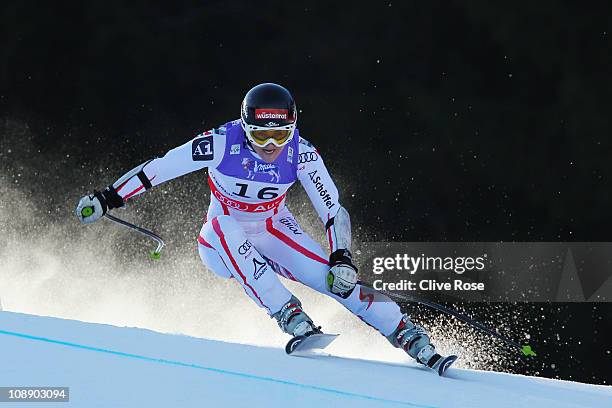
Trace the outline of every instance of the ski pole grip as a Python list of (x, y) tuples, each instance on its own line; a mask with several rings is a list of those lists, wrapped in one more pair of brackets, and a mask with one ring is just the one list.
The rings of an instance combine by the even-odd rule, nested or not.
[(94, 212), (94, 208), (90, 206), (86, 207), (84, 207), (81, 211), (81, 215), (86, 218), (87, 217), (91, 216)]

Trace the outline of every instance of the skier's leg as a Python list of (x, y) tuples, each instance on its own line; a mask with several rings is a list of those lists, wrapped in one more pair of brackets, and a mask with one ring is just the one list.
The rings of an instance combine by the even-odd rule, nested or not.
[(320, 246), (304, 232), (289, 212), (285, 211), (278, 216), (267, 220), (265, 239), (258, 238), (258, 247), (262, 254), (278, 264), (286, 270), (289, 277), (335, 299), (367, 323), (380, 331), (383, 335), (387, 336), (394, 332), (403, 316), (397, 304), (393, 301), (383, 302), (373, 302), (358, 284), (347, 300), (333, 294), (327, 290), (326, 279), (329, 268), (326, 254)]
[(399, 306), (388, 297), (358, 285), (346, 299), (331, 293), (327, 288), (326, 279), (329, 268), (325, 253), (320, 246), (301, 229), (293, 217), (287, 213), (267, 221), (267, 238), (258, 240), (261, 253), (280, 265), (277, 269), (285, 270), (285, 275), (335, 299), (367, 324), (375, 328), (382, 334), (396, 347), (404, 349), (410, 356), (425, 364), (432, 355), (434, 348), (429, 342), (429, 336), (422, 327), (413, 323), (408, 316), (401, 312)]
[[(199, 243), (203, 248), (203, 261), (211, 260), (212, 265), (207, 263), (219, 274), (223, 276), (223, 269), (209, 251), (214, 250), (228, 271), (243, 287), (248, 296), (252, 298), (258, 306), (265, 308), (270, 315), (277, 313), (290, 301), (292, 295), (281, 283), (278, 277), (258, 251), (249, 240), (237, 221), (229, 216), (222, 215), (210, 219), (203, 227), (201, 233), (202, 239)], [(203, 242), (207, 243), (212, 248), (207, 248)]]
[(217, 251), (207, 242), (203, 236), (204, 225), (198, 237), (198, 252), (204, 266), (219, 276), (225, 278), (231, 278), (233, 277), (230, 271)]

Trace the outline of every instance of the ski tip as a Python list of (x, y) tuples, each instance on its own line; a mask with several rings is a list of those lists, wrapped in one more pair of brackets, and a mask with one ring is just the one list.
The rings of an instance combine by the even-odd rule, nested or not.
[(445, 373), (448, 369), (458, 358), (459, 357), (455, 355), (451, 355), (446, 357), (445, 357), (438, 367), (438, 372), (439, 376), (444, 376)]
[(292, 354), (295, 349), (299, 343), (300, 343), (307, 337), (305, 336), (298, 336), (289, 340), (285, 347), (285, 350), (286, 354)]
[(156, 251), (154, 251), (150, 253), (150, 258), (154, 260), (156, 260), (160, 259), (161, 255), (161, 253)]
[(536, 356), (536, 353), (532, 350), (530, 345), (523, 345), (521, 349), (522, 353), (526, 356)]
[(321, 350), (325, 348), (335, 340), (339, 334), (316, 333), (299, 336), (293, 338), (286, 344), (285, 349), (286, 353), (290, 355), (299, 352), (309, 352), (315, 350)]

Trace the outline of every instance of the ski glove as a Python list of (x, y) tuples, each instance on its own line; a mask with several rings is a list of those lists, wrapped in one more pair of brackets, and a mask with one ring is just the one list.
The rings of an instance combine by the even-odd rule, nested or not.
[(124, 202), (121, 196), (119, 196), (113, 187), (109, 186), (104, 191), (100, 192), (94, 190), (93, 194), (82, 197), (77, 206), (75, 211), (76, 215), (82, 223), (89, 224), (95, 222), (105, 214), (110, 209), (116, 208), (124, 206)]
[(330, 292), (346, 299), (352, 292), (357, 282), (357, 268), (352, 264), (351, 255), (349, 251), (345, 249), (339, 249), (331, 254), (329, 263), (331, 268), (330, 269), (327, 276), (327, 287)]

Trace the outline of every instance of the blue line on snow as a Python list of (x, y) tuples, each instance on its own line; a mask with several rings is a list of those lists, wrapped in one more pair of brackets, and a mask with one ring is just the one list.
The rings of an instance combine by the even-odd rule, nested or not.
[(204, 366), (192, 363), (156, 358), (95, 347), (57, 340), (41, 337), (20, 333), (0, 330), (0, 334), (61, 345), (119, 356), (129, 358), (170, 365), (193, 368), (222, 374), (229, 375), (292, 386), (344, 396), (364, 399), (386, 403), (396, 404), (421, 408), (434, 408), (430, 406), (417, 404), (405, 401), (394, 400), (340, 390), (319, 386), (299, 383), (271, 377), (268, 377)]

